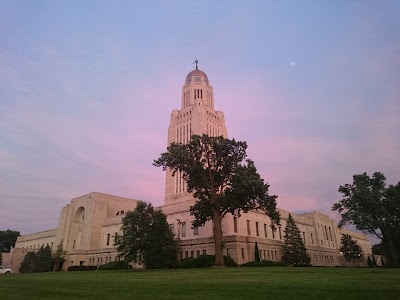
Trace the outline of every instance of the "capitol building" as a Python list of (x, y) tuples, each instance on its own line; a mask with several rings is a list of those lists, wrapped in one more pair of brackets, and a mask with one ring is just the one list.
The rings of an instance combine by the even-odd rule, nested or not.
[[(27, 252), (36, 251), (42, 246), (49, 245), (54, 252), (61, 241), (66, 252), (63, 270), (73, 265), (99, 265), (118, 260), (118, 253), (114, 245), (114, 236), (120, 232), (123, 217), (129, 211), (135, 209), (138, 200), (96, 192), (93, 192), (73, 199), (61, 211), (57, 228), (41, 232), (19, 236), (16, 243), (9, 256), (9, 265), (16, 271)], [(216, 111), (213, 90), (207, 75), (196, 67), (185, 78), (182, 88), (180, 108), (172, 111), (168, 133), (168, 145), (172, 143), (188, 143), (192, 134), (228, 137), (223, 111)], [(281, 225), (272, 231), (271, 220), (262, 212), (255, 211), (244, 213), (239, 218), (228, 214), (221, 220), (224, 238), (224, 254), (233, 258), (239, 265), (255, 259), (255, 243), (257, 242), (261, 259), (265, 260), (280, 261), (282, 256), (283, 232), (289, 212), (278, 208), (281, 216)], [(179, 258), (194, 257), (204, 254), (214, 254), (214, 244), (212, 222), (208, 222), (202, 227), (193, 229), (191, 225), (193, 218), (188, 210), (196, 202), (192, 194), (188, 193), (186, 184), (179, 172), (174, 176), (167, 170), (166, 177), (164, 206), (159, 207), (167, 216), (167, 220), (179, 242)], [(348, 265), (340, 253), (340, 242), (342, 234), (349, 234), (359, 243), (366, 257), (372, 254), (370, 242), (365, 234), (338, 228), (336, 221), (322, 213), (315, 211), (301, 214), (291, 213), (300, 231), (311, 259), (311, 264), (315, 266), (337, 266)]]

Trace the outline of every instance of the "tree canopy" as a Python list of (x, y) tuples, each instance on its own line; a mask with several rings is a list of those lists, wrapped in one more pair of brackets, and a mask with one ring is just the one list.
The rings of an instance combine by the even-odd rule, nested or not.
[(353, 176), (353, 183), (344, 185), (339, 187), (339, 192), (343, 194), (343, 199), (332, 206), (332, 210), (338, 212), (341, 217), (339, 224), (340, 227), (346, 224), (354, 224), (356, 228), (366, 233), (372, 234), (381, 239), (391, 261), (393, 266), (399, 266), (398, 259), (398, 253), (399, 249), (396, 249), (396, 236), (399, 236), (400, 230), (400, 182), (395, 185), (390, 185), (386, 188), (386, 178), (381, 172), (375, 172), (371, 177), (365, 173)]
[(120, 256), (126, 261), (144, 265), (147, 268), (161, 268), (172, 267), (176, 261), (176, 242), (167, 222), (165, 214), (160, 210), (153, 207), (152, 204), (141, 201), (139, 201), (136, 208), (126, 214), (122, 220), (122, 236), (117, 235), (115, 239), (115, 244)]
[(259, 175), (253, 161), (246, 159), (247, 144), (245, 142), (232, 140), (222, 137), (212, 137), (205, 135), (193, 135), (187, 144), (173, 143), (167, 148), (167, 152), (161, 154), (160, 158), (154, 162), (154, 166), (161, 167), (165, 170), (169, 168), (174, 176), (179, 170), (187, 184), (188, 191), (192, 193), (195, 199), (195, 203), (190, 209), (190, 213), (194, 216), (193, 227), (203, 226), (208, 221), (213, 220), (214, 227), (215, 255), (215, 266), (223, 266), (223, 236), (221, 222), (225, 215), (229, 213), (236, 216), (240, 216), (241, 212), (247, 212), (251, 210), (262, 210), (269, 216), (273, 224), (279, 224), (280, 216), (276, 208), (276, 195), (269, 195), (269, 187)]
[(20, 266), (19, 271), (21, 273), (44, 272), (52, 271), (51, 270), (52, 261), (51, 250), (49, 246), (44, 247), (42, 246), (38, 251), (37, 253), (33, 252), (28, 252), (25, 256)]
[(20, 232), (18, 231), (10, 230), (8, 229), (4, 231), (0, 231), (0, 252), (10, 252), (11, 248), (14, 247), (18, 236), (20, 235)]
[(360, 260), (362, 257), (362, 250), (361, 246), (356, 242), (358, 241), (353, 240), (351, 236), (347, 234), (343, 234), (341, 240), (341, 245), (340, 250), (344, 258), (348, 261), (353, 261), (355, 265), (355, 260)]
[(286, 226), (284, 230), (284, 236), (283, 255), (282, 260), (285, 264), (289, 265), (298, 266), (306, 266), (310, 264), (311, 259), (306, 250), (305, 243), (303, 240), (299, 229), (294, 221), (293, 217), (289, 213)]

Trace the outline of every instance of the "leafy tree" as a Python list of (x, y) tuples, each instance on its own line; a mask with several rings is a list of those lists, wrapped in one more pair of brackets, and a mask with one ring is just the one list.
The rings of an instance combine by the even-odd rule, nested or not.
[(258, 245), (256, 241), (255, 246), (255, 260), (256, 262), (260, 262), (260, 255)]
[(21, 273), (29, 273), (36, 272), (38, 264), (38, 260), (36, 254), (33, 252), (28, 252), (25, 256), (20, 266), (19, 271)]
[(115, 244), (119, 253), (120, 257), (127, 261), (145, 265), (146, 268), (163, 268), (173, 266), (176, 259), (176, 242), (167, 222), (165, 214), (160, 210), (153, 207), (152, 204), (139, 201), (135, 210), (129, 212), (123, 217), (122, 236), (116, 236), (115, 240)]
[(390, 185), (386, 188), (386, 178), (381, 172), (376, 172), (370, 177), (365, 173), (353, 176), (353, 183), (340, 186), (339, 191), (343, 195), (343, 199), (332, 206), (332, 210), (338, 212), (341, 216), (339, 227), (348, 224), (354, 224), (356, 228), (366, 233), (373, 234), (383, 241), (383, 246), (386, 247), (393, 266), (399, 266), (398, 255), (398, 249), (396, 249), (396, 236), (400, 236), (400, 182), (395, 185)]
[(51, 250), (49, 246), (48, 245), (45, 247), (41, 247), (36, 254), (37, 260), (37, 267), (35, 271), (38, 272), (46, 272), (51, 271), (52, 259)]
[(223, 137), (211, 137), (207, 135), (193, 135), (188, 144), (173, 143), (169, 146), (166, 153), (162, 153), (160, 158), (154, 162), (155, 166), (171, 170), (173, 175), (180, 171), (187, 184), (189, 192), (193, 193), (195, 204), (190, 208), (190, 212), (194, 217), (193, 227), (203, 226), (207, 221), (213, 220), (213, 230), (215, 246), (215, 266), (224, 266), (223, 251), (223, 235), (221, 221), (227, 213), (240, 217), (241, 212), (247, 212), (253, 210), (263, 210), (271, 219), (274, 224), (279, 224), (280, 216), (276, 209), (276, 196), (268, 193), (269, 185), (265, 183), (258, 173), (253, 161), (246, 159), (247, 144), (243, 142), (227, 139)]
[(16, 243), (17, 238), (20, 234), (20, 232), (7, 229), (8, 230), (2, 231), (0, 231), (0, 252), (10, 252), (11, 248), (15, 246), (15, 241)]
[(58, 271), (61, 270), (61, 267), (64, 261), (64, 258), (66, 254), (66, 251), (64, 251), (63, 246), (63, 241), (62, 239), (60, 243), (57, 247), (56, 251), (54, 255), (54, 271)]
[(356, 265), (356, 261), (361, 259), (362, 257), (362, 250), (361, 246), (356, 242), (358, 241), (353, 240), (351, 236), (347, 234), (344, 234), (341, 239), (341, 245), (340, 250), (343, 255), (344, 258), (348, 261), (353, 261), (354, 265)]
[(298, 266), (306, 266), (310, 265), (311, 259), (306, 250), (305, 244), (303, 240), (299, 229), (292, 218), (291, 214), (289, 214), (284, 232), (284, 236), (283, 255), (282, 260), (285, 264), (289, 265)]

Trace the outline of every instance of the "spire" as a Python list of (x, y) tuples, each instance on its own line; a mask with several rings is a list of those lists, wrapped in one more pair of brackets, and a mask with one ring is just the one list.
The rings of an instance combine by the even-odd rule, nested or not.
[(198, 70), (198, 60), (196, 59), (193, 64), (196, 64), (196, 70)]

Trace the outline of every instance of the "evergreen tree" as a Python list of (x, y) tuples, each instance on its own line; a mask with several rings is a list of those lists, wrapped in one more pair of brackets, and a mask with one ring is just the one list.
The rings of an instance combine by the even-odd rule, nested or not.
[(66, 251), (63, 250), (63, 241), (62, 239), (60, 243), (57, 247), (54, 257), (54, 271), (60, 271), (61, 269), (61, 267), (64, 261), (64, 256), (66, 255)]
[(347, 234), (344, 234), (341, 239), (341, 244), (340, 250), (344, 257), (347, 261), (353, 261), (353, 262), (356, 267), (356, 261), (361, 259), (362, 257), (362, 250), (361, 246), (356, 242), (358, 241), (353, 240), (351, 236)]
[(309, 255), (307, 253), (306, 248), (304, 242), (301, 237), (300, 231), (292, 218), (291, 214), (289, 214), (284, 232), (284, 243), (283, 250), (284, 254), (282, 258), (283, 262), (288, 265), (299, 266), (308, 266), (311, 260)]
[(37, 260), (37, 267), (35, 271), (38, 272), (47, 272), (51, 271), (52, 259), (51, 250), (49, 246), (48, 245), (45, 247), (42, 246), (36, 254)]
[(28, 252), (25, 256), (20, 266), (19, 271), (21, 273), (29, 273), (36, 272), (38, 264), (38, 260), (36, 254), (33, 252)]
[(255, 246), (255, 260), (256, 262), (260, 262), (260, 255), (258, 245), (256, 241)]

